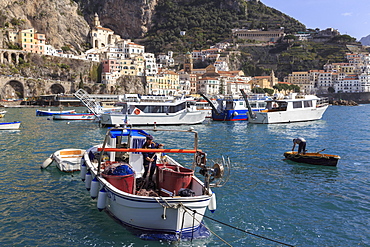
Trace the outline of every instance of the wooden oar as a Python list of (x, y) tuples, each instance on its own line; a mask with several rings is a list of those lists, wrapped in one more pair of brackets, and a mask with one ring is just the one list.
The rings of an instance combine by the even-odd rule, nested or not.
[[(109, 152), (146, 152), (165, 153), (193, 153), (202, 152), (201, 150), (189, 149), (154, 149), (136, 148), (104, 148), (104, 150), (104, 151)], [(102, 151), (103, 149), (103, 148), (98, 148), (98, 151)]]
[(317, 152), (315, 153), (319, 154), (321, 152), (325, 151), (325, 149), (323, 149)]

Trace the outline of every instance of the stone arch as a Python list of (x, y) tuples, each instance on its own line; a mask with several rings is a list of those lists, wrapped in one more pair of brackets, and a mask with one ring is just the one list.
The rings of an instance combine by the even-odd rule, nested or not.
[(4, 61), (2, 62), (7, 63), (11, 63), (11, 56), (7, 50), (5, 53), (4, 51)]
[(20, 81), (16, 80), (12, 80), (8, 82), (7, 82), (2, 90), (2, 96), (7, 99), (20, 99), (24, 98), (24, 87), (22, 83)]
[(21, 61), (26, 62), (27, 62), (26, 55), (24, 53), (20, 53), (19, 56), (18, 60), (21, 59)]
[(14, 64), (18, 64), (18, 54), (16, 53), (11, 53), (11, 62)]
[(65, 92), (65, 88), (60, 84), (56, 83), (52, 85), (51, 84), (50, 90), (52, 94), (64, 94)]

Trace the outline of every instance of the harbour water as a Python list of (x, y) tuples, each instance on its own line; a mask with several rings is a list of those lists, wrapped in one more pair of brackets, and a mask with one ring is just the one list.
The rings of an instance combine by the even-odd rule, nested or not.
[[(0, 246), (228, 246), (225, 242), (233, 246), (283, 246), (276, 243), (243, 232), (238, 229), (296, 246), (370, 246), (370, 109), (370, 105), (361, 105), (356, 107), (340, 106), (330, 106), (320, 121), (270, 125), (253, 125), (246, 122), (208, 122), (193, 127), (199, 132), (201, 149), (207, 152), (209, 159), (220, 158), (220, 153), (229, 156), (233, 165), (230, 181), (223, 187), (213, 189), (217, 195), (217, 210), (213, 214), (208, 211), (206, 215), (228, 225), (205, 219), (205, 224), (216, 234), (207, 239), (182, 242), (146, 241), (135, 235), (96, 208), (96, 201), (91, 199), (78, 174), (64, 174), (53, 165), (44, 170), (40, 170), (40, 164), (55, 151), (64, 148), (86, 148), (101, 142), (106, 130), (91, 122), (74, 122), (54, 121), (47, 117), (35, 117), (35, 108), (6, 108), (8, 112), (0, 122), (22, 121), (21, 129), (16, 131), (0, 131), (0, 233)], [(283, 160), (283, 153), (292, 149), (292, 139), (299, 136), (308, 140), (307, 148), (310, 153), (327, 149), (323, 152), (342, 156), (337, 167), (328, 167), (298, 164)], [(169, 148), (178, 148), (189, 141), (168, 135), (155, 139)], [(177, 129), (187, 129), (189, 126), (172, 126)]]

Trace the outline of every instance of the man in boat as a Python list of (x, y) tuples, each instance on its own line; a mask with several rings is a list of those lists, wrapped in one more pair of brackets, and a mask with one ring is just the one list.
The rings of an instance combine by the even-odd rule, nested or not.
[(298, 154), (305, 154), (306, 152), (306, 140), (303, 138), (300, 137), (298, 138), (293, 139), (293, 146), (292, 150), (293, 152), (297, 143), (298, 145)]
[[(144, 170), (143, 178), (145, 179), (147, 175), (149, 169), (150, 169), (149, 178), (150, 182), (151, 181), (156, 167), (156, 161), (157, 157), (155, 154), (155, 152), (144, 152), (142, 153), (144, 161), (143, 163), (144, 167), (145, 172)], [(153, 140), (153, 136), (149, 135), (146, 138), (146, 140), (142, 147), (142, 148), (155, 149), (165, 146), (163, 144), (159, 144), (154, 142)]]

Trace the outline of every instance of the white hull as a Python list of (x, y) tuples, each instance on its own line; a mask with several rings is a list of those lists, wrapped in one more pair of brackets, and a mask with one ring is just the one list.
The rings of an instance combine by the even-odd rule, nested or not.
[(85, 150), (79, 149), (63, 149), (58, 151), (57, 151), (53, 154), (51, 158), (56, 162), (56, 167), (57, 165), (58, 169), (64, 172), (69, 172), (78, 171), (80, 170), (81, 160), (82, 157), (85, 152)]
[(4, 117), (6, 112), (8, 111), (0, 111), (0, 118)]
[[(131, 125), (189, 125), (202, 123), (205, 119), (207, 112), (203, 111), (181, 111), (183, 112), (165, 114), (167, 113), (142, 113), (137, 115), (133, 114), (127, 115), (127, 123)], [(102, 113), (100, 119), (100, 121), (103, 126), (105, 125), (109, 126), (122, 125), (125, 123), (126, 115), (121, 113), (122, 114), (118, 114), (112, 113), (108, 114)]]
[(65, 114), (61, 115), (53, 115), (53, 120), (95, 120), (96, 116), (92, 114)]
[(255, 112), (255, 117), (248, 120), (250, 123), (263, 124), (285, 123), (296, 122), (308, 121), (317, 120), (321, 119), (328, 106), (324, 106), (319, 108), (299, 109), (294, 109), (287, 111), (283, 111), (261, 112)]
[[(92, 163), (89, 159), (88, 151), (84, 156), (86, 163), (87, 169), (91, 172), (92, 176), (97, 178), (100, 184), (100, 188), (104, 188), (107, 192), (106, 203), (106, 211), (122, 223), (131, 227), (142, 230), (165, 233), (182, 234), (189, 233), (199, 228), (205, 211), (210, 203), (211, 195), (203, 195), (192, 197), (152, 197), (135, 195), (119, 190), (102, 177), (97, 175), (97, 163)], [(192, 187), (190, 188), (197, 193), (202, 194), (203, 183), (193, 175)], [(185, 207), (195, 210), (200, 214), (194, 214), (195, 220), (193, 217), (193, 213)]]
[(0, 123), (0, 130), (16, 130), (20, 128), (20, 126), (21, 122), (12, 122), (10, 123)]

